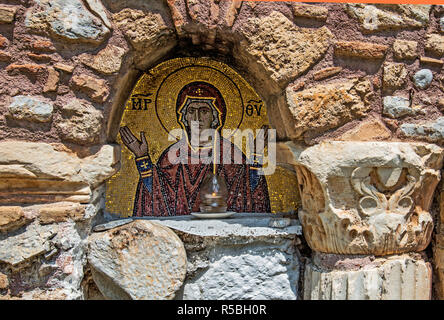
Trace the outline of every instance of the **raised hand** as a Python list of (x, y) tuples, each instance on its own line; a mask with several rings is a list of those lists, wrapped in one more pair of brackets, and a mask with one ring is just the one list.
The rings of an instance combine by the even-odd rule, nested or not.
[(137, 157), (147, 156), (148, 154), (148, 145), (145, 137), (145, 133), (144, 132), (140, 132), (140, 136), (141, 140), (137, 139), (131, 131), (127, 126), (125, 126), (120, 128), (119, 133), (120, 131), (121, 138), (126, 147)]

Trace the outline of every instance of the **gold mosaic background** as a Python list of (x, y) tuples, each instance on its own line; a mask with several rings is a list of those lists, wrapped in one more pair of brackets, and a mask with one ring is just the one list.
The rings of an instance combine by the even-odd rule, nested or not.
[[(257, 101), (262, 100), (259, 96), (247, 82), (236, 72), (224, 63), (204, 58), (176, 58), (160, 64), (141, 76), (134, 88), (126, 104), (120, 126), (128, 126), (136, 137), (140, 139), (140, 132), (144, 130), (147, 141), (151, 158), (154, 164), (166, 148), (177, 141), (171, 137), (169, 142), (168, 130), (181, 129), (176, 119), (176, 99), (179, 92), (187, 83), (195, 81), (206, 81), (218, 88), (223, 96), (227, 106), (227, 114), (224, 129), (250, 129), (254, 131), (269, 123), (265, 104), (258, 115), (255, 109), (251, 116), (246, 114), (245, 109), (248, 101), (253, 100)], [(119, 134), (116, 140), (122, 147), (121, 170), (107, 181), (106, 196), (106, 211), (125, 217), (131, 216), (133, 211), (133, 203), (139, 177), (133, 155), (123, 144)], [(286, 212), (296, 209), (299, 202), (299, 195), (297, 191), (297, 182), (295, 174), (278, 166), (274, 174), (266, 176), (272, 212)], [(133, 110), (132, 99), (141, 99), (140, 110)], [(237, 145), (248, 157), (249, 151), (244, 142), (243, 146)], [(231, 141), (236, 144), (236, 138)], [(147, 109), (145, 110), (145, 100)]]

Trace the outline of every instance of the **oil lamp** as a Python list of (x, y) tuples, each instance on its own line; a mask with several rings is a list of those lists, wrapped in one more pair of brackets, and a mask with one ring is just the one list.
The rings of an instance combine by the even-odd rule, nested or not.
[(202, 184), (200, 192), (200, 211), (203, 213), (222, 213), (226, 212), (227, 208), (227, 197), (228, 193), (226, 184), (223, 178), (213, 173), (206, 176)]

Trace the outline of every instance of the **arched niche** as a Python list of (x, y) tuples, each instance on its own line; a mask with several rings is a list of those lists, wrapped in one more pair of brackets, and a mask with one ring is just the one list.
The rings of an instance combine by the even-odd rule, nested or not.
[[(221, 59), (205, 57), (168, 57), (147, 71), (138, 73), (132, 89), (128, 90), (126, 101), (111, 113), (108, 130), (114, 141), (121, 145), (121, 170), (107, 181), (107, 211), (122, 216), (167, 215), (182, 215), (199, 210), (199, 190), (206, 175), (212, 170), (224, 177), (229, 189), (229, 210), (240, 212), (285, 212), (292, 211), (297, 207), (299, 200), (296, 178), (292, 172), (277, 166), (273, 174), (261, 176), (253, 173), (257, 160), (242, 138), (249, 134), (244, 130), (249, 130), (254, 134), (263, 126), (273, 127), (267, 101), (273, 98), (268, 94), (270, 87), (259, 92), (235, 69)], [(221, 113), (219, 104), (215, 100), (213, 111), (220, 116), (221, 149), (226, 143), (241, 151), (246, 160), (239, 166), (212, 165), (194, 166), (182, 165), (172, 168), (167, 156), (168, 152), (186, 140), (186, 135), (175, 139), (171, 134), (171, 130), (184, 129), (178, 101), (184, 88), (194, 83), (202, 83), (216, 89), (222, 98), (225, 110)], [(130, 148), (129, 143), (142, 143), (145, 137), (148, 147), (145, 154), (139, 154)], [(194, 97), (199, 90), (192, 89), (190, 95)], [(116, 133), (125, 126), (126, 133)], [(253, 165), (246, 164), (250, 158)], [(208, 98), (205, 94), (199, 98)]]

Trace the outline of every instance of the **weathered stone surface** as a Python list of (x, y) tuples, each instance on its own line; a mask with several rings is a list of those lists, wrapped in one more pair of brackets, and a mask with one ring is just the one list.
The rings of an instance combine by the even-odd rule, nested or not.
[(81, 62), (91, 68), (101, 73), (106, 74), (112, 74), (117, 72), (120, 70), (123, 57), (125, 53), (125, 49), (113, 45), (109, 45), (103, 49), (96, 55), (87, 54), (83, 54), (79, 56)]
[(41, 207), (38, 214), (40, 223), (43, 224), (47, 224), (65, 222), (71, 219), (74, 221), (78, 221), (84, 218), (85, 211), (85, 207), (77, 203), (58, 203)]
[(22, 263), (34, 257), (50, 251), (50, 248), (48, 240), (53, 237), (58, 232), (50, 226), (39, 226), (35, 224), (31, 224), (26, 229), (26, 231), (15, 234), (0, 234), (0, 239), (2, 246), (0, 246), (0, 262), (6, 263), (14, 266), (20, 263)]
[(9, 53), (2, 50), (0, 50), (0, 62), (9, 62), (12, 58), (11, 54), (9, 54)]
[(396, 96), (387, 96), (383, 98), (383, 104), (384, 108), (383, 110), (383, 114), (392, 118), (398, 118), (407, 115), (411, 115), (415, 114), (416, 109), (412, 108), (410, 100), (402, 97)]
[(358, 41), (337, 41), (334, 48), (335, 50), (335, 54), (339, 56), (350, 57), (354, 57), (368, 59), (382, 59), (385, 55), (388, 48), (386, 45), (379, 44), (375, 43)]
[(182, 299), (271, 299), (285, 299), (292, 300), (297, 299), (300, 261), (294, 244), (298, 241), (302, 231), (299, 222), (295, 218), (283, 218), (290, 221), (289, 226), (269, 227), (272, 222), (283, 217), (277, 214), (237, 213), (228, 219), (198, 219), (188, 216), (155, 219), (154, 221), (170, 228), (181, 238), (184, 243), (188, 258), (187, 273), (181, 294), (176, 297)]
[(295, 17), (299, 17), (308, 18), (325, 21), (327, 19), (328, 15), (328, 9), (325, 7), (312, 5), (308, 5), (298, 3), (293, 5), (293, 13)]
[(298, 138), (305, 134), (305, 136), (324, 132), (330, 129), (338, 127), (351, 120), (365, 116), (368, 110), (368, 99), (371, 93), (371, 85), (368, 80), (360, 81), (356, 79), (345, 81), (339, 81), (320, 85), (300, 91), (295, 92), (287, 87), (287, 100), (293, 119), (286, 119), (293, 128), (292, 138)]
[(366, 31), (375, 31), (406, 28), (416, 27), (417, 28), (426, 26), (429, 21), (429, 13), (432, 6), (430, 5), (398, 4), (397, 5), (375, 4), (370, 5), (364, 4), (346, 4), (346, 9), (350, 16), (356, 19), (360, 22), (361, 28)]
[(439, 117), (437, 119), (423, 123), (406, 123), (402, 124), (400, 128), (402, 133), (407, 136), (410, 137), (424, 139), (433, 142), (439, 142), (444, 141), (444, 117)]
[(420, 58), (420, 62), (423, 64), (432, 64), (437, 65), (442, 67), (442, 66), (444, 63), (444, 61), (439, 59), (436, 59), (428, 57), (421, 56)]
[(99, 16), (103, 23), (110, 29), (112, 29), (112, 27), (111, 22), (110, 22), (106, 13), (106, 10), (100, 0), (86, 0), (86, 4), (87, 4), (89, 9), (98, 16)]
[(155, 49), (159, 49), (163, 46), (170, 46), (169, 42), (175, 43), (175, 38), (174, 29), (167, 26), (160, 14), (127, 8), (113, 15), (114, 24), (122, 30), (136, 51), (151, 51)]
[(72, 66), (60, 63), (58, 63), (54, 65), (54, 68), (61, 71), (68, 73), (72, 73), (74, 69), (74, 66)]
[(0, 23), (11, 23), (14, 21), (16, 10), (17, 12), (17, 7), (14, 6), (0, 5)]
[(425, 46), (425, 50), (429, 51), (435, 54), (440, 56), (444, 55), (444, 36), (437, 34), (427, 34), (426, 37)]
[(30, 58), (38, 62), (41, 62), (46, 63), (51, 61), (51, 56), (44, 54), (36, 54), (31, 52), (27, 54), (29, 58)]
[(342, 67), (328, 67), (314, 73), (313, 77), (315, 81), (316, 80), (320, 80), (325, 78), (330, 77), (337, 74), (342, 71)]
[(400, 63), (392, 63), (388, 62), (384, 64), (383, 71), (383, 85), (384, 89), (398, 89), (404, 86), (407, 80), (408, 73), (406, 68), (404, 64)]
[(43, 89), (43, 92), (53, 92), (57, 90), (57, 88), (59, 80), (59, 74), (53, 67), (49, 67), (47, 68), (48, 72), (48, 76), (45, 85)]
[(0, 232), (4, 232), (11, 231), (20, 227), (27, 223), (28, 219), (25, 218), (24, 213), (21, 207), (17, 206), (0, 206)]
[(347, 131), (335, 140), (348, 141), (368, 141), (387, 140), (391, 138), (391, 132), (380, 119), (373, 118), (365, 121), (361, 123), (354, 128)]
[(47, 122), (51, 121), (53, 112), (53, 104), (43, 101), (38, 98), (29, 96), (20, 95), (13, 98), (11, 104), (9, 104), (8, 109), (10, 116), (15, 119), (39, 122)]
[(444, 16), (442, 17), (441, 17), (439, 21), (441, 22), (439, 22), (440, 24), (440, 31), (443, 32), (444, 32)]
[(137, 220), (129, 224), (101, 233), (92, 234), (89, 238), (89, 245), (88, 260), (91, 265), (93, 278), (99, 289), (105, 297), (112, 299), (173, 299), (183, 283), (186, 272), (187, 256), (182, 242), (174, 232), (164, 226), (144, 220)]
[(396, 59), (403, 59), (408, 60), (415, 59), (418, 55), (417, 50), (418, 42), (414, 41), (403, 40), (398, 39), (394, 41), (393, 45), (393, 49), (394, 55)]
[[(304, 300), (427, 300), (431, 299), (432, 270), (430, 264), (419, 257), (412, 257), (408, 255), (396, 256), (391, 256), (387, 258), (364, 257), (360, 256), (334, 257), (336, 255), (315, 254), (315, 262), (306, 264), (304, 283)], [(337, 267), (329, 268), (324, 266), (320, 259), (333, 260)]]
[(4, 37), (1, 34), (0, 37), (0, 48), (6, 47), (9, 43), (8, 39)]
[(429, 87), (433, 79), (433, 73), (428, 69), (421, 69), (413, 75), (413, 79), (415, 86), (421, 89), (425, 89)]
[(62, 201), (84, 202), (89, 203), (91, 195), (90, 191), (117, 172), (120, 150), (118, 145), (104, 145), (94, 154), (81, 158), (61, 144), (51, 144), (8, 140), (0, 142), (0, 199), (0, 203), (8, 203), (12, 202), (23, 203), (40, 203)]
[(18, 72), (22, 72), (22, 73), (34, 75), (34, 76), (39, 74), (46, 70), (46, 67), (36, 64), (11, 64), (6, 67), (6, 71), (14, 75)]
[(298, 215), (303, 226), (305, 238), (312, 249), (319, 252), (343, 254), (368, 254), (381, 255), (398, 254), (424, 250), (429, 244), (433, 227), (433, 220), (429, 210), (434, 190), (440, 178), (440, 170), (444, 154), (443, 149), (433, 144), (389, 142), (336, 142), (327, 142), (305, 149), (298, 147), (292, 143), (280, 144), (277, 149), (277, 162), (295, 165), (299, 183), (302, 205)]
[(37, 39), (39, 40), (34, 40), (31, 44), (32, 51), (33, 50), (39, 52), (52, 52), (56, 51), (56, 50), (51, 41), (47, 40), (43, 40)]
[(328, 49), (333, 36), (327, 27), (315, 29), (301, 28), (297, 27), (280, 12), (274, 11), (267, 16), (259, 18), (252, 18), (245, 24), (245, 28), (240, 30), (247, 40), (247, 43), (241, 44), (246, 46), (246, 53), (253, 59), (264, 67), (267, 71), (271, 73), (271, 78), (278, 82), (286, 82), (296, 77), (304, 72), (320, 59)]
[(61, 111), (62, 119), (56, 123), (56, 127), (58, 128), (63, 139), (80, 144), (91, 144), (97, 141), (101, 132), (102, 128), (103, 117), (101, 112), (84, 100), (73, 99), (61, 107)]
[(433, 258), (435, 273), (436, 271), (435, 291), (439, 299), (444, 299), (444, 193), (441, 187), (441, 192), (439, 196), (439, 207), (440, 213), (437, 222), (435, 241), (433, 249)]
[[(8, 288), (9, 284), (8, 277), (4, 274), (0, 273), (0, 290), (3, 290)], [(1, 297), (0, 299), (1, 301)]]
[(109, 92), (108, 86), (105, 80), (85, 75), (77, 75), (72, 77), (72, 86), (75, 88), (84, 92), (93, 100), (97, 102), (103, 102), (108, 98)]
[(35, 31), (66, 40), (85, 42), (89, 42), (94, 44), (98, 44), (102, 42), (110, 32), (103, 22), (89, 11), (80, 0), (36, 0), (38, 6), (28, 9), (25, 22), (26, 26)]

